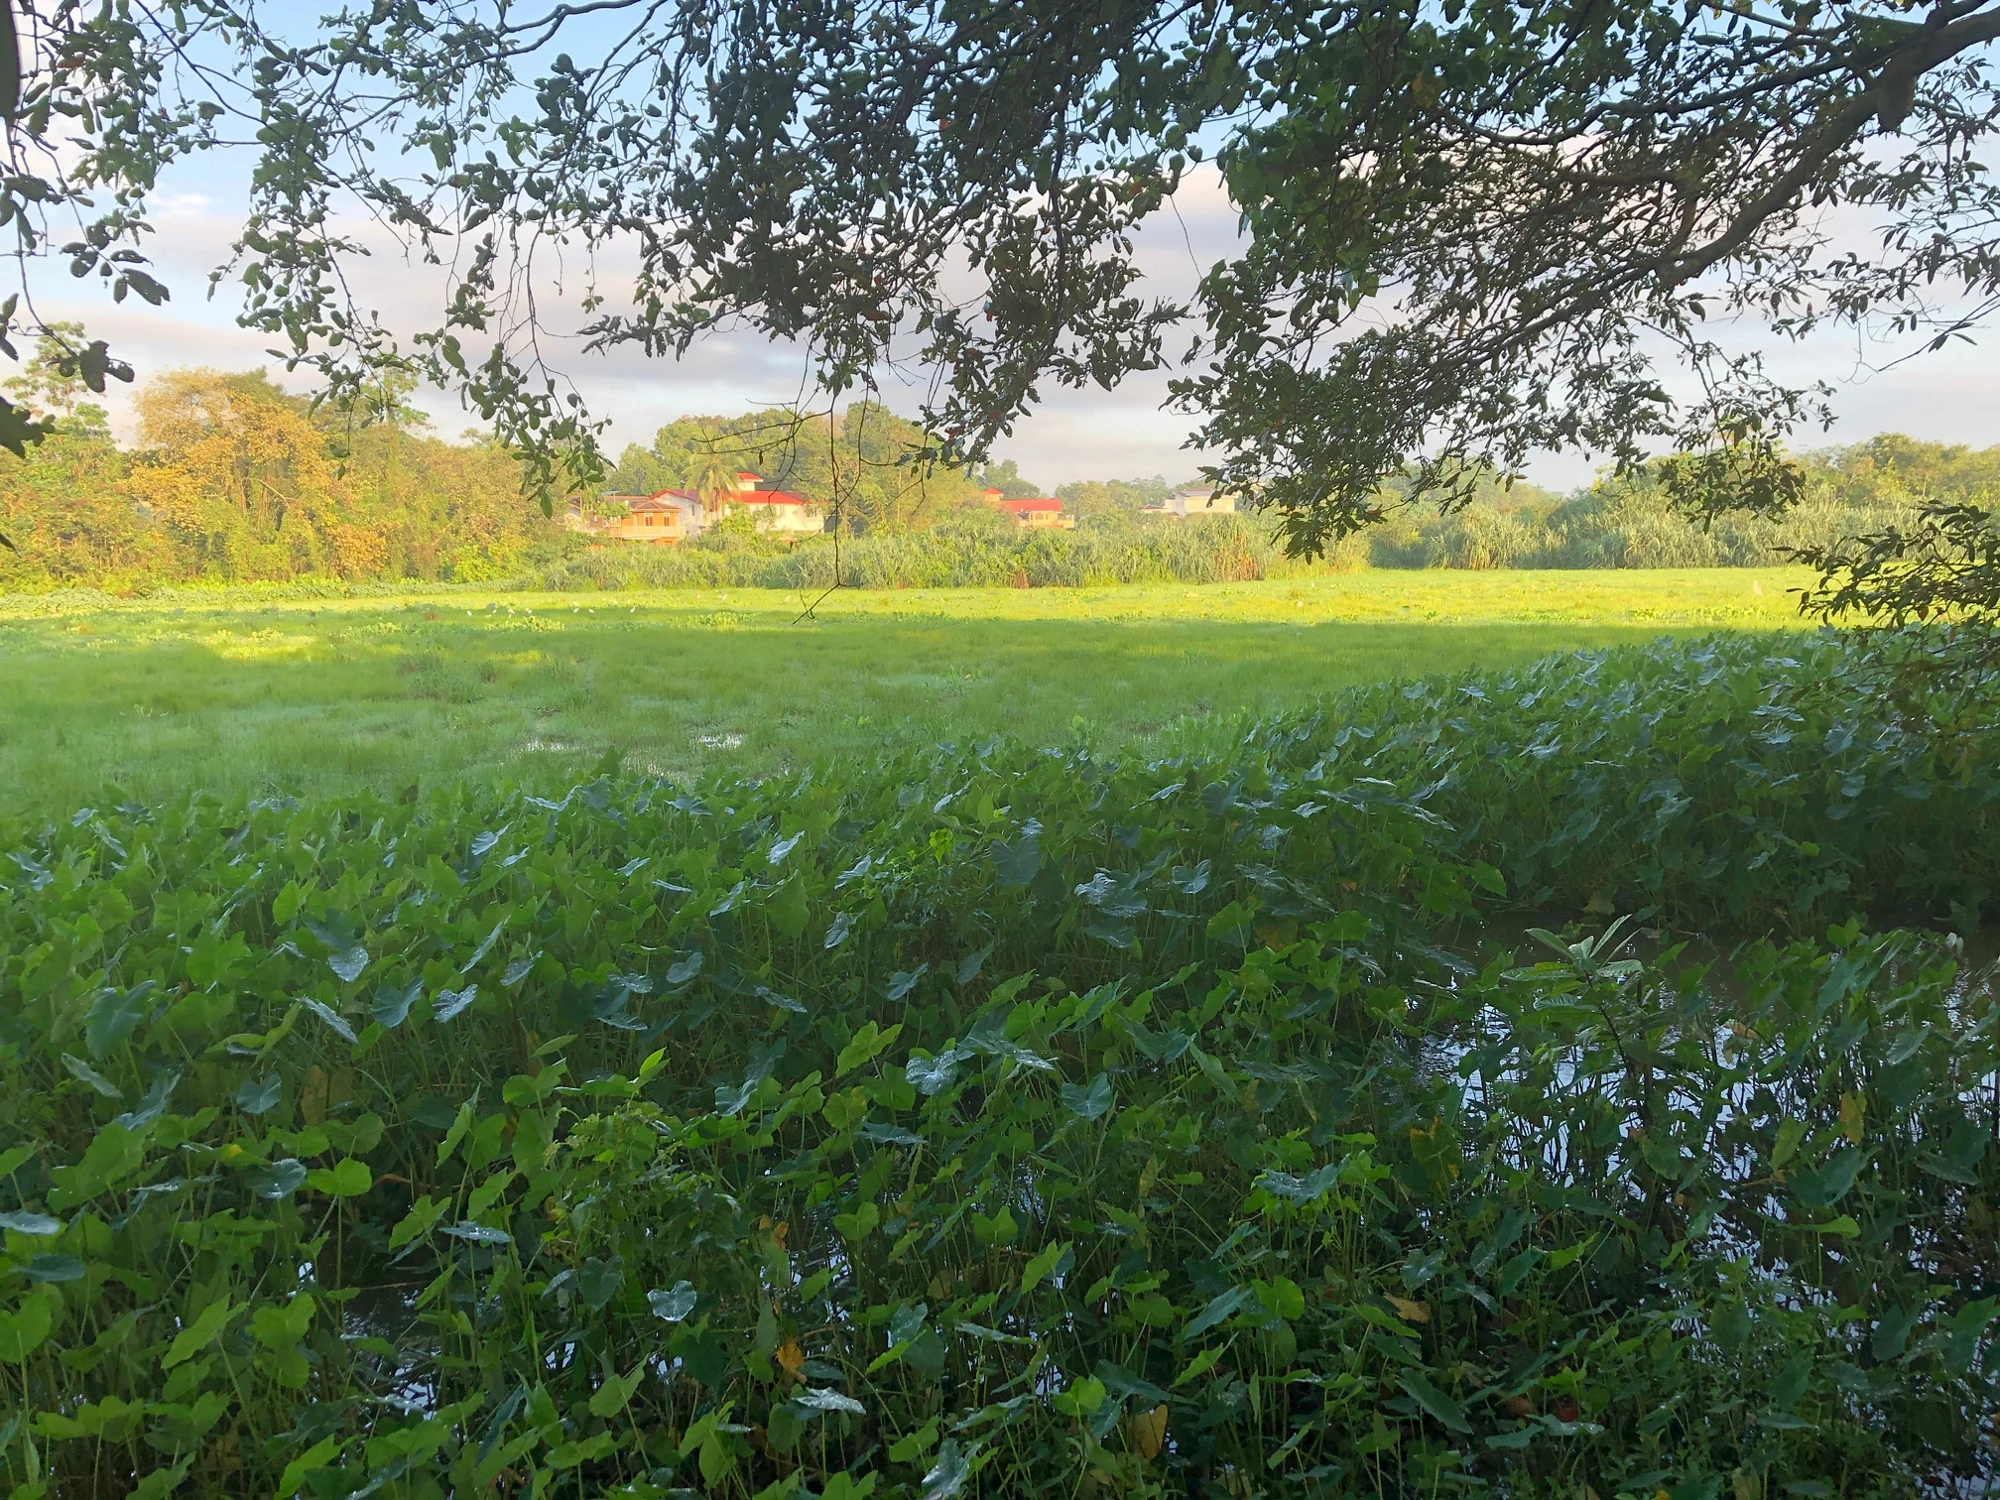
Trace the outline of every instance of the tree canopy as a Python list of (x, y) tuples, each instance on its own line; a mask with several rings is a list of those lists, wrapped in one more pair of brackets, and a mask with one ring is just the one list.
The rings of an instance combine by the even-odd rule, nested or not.
[[(906, 365), (933, 380), (921, 423), (953, 465), (979, 458), (1051, 384), (1110, 384), (1192, 346), (1174, 391), (1222, 459), (1218, 482), (1260, 495), (1307, 553), (1379, 516), (1382, 479), (1412, 466), (1408, 493), (1457, 500), (1477, 477), (1543, 448), (1577, 447), (1629, 461), (1662, 444), (1697, 454), (1677, 475), (1693, 499), (1791, 499), (1778, 440), (1817, 414), (1825, 390), (1787, 383), (1713, 330), (1729, 314), (1789, 335), (1839, 323), (1936, 343), (1968, 333), (2000, 295), (2000, 199), (1982, 158), (1999, 106), (1990, 71), (2000, 0), (1517, 3), (1513, 0), (1112, 0), (1073, 6), (998, 0), (742, 0), (706, 5), (379, 1), (310, 26), (251, 0), (192, 0), (159, 12), (58, 0), (23, 25), (21, 78), (0, 197), (24, 249), (151, 302), (167, 294), (141, 260), (148, 196), (179, 157), (246, 139), (256, 156), (248, 214), (231, 264), (249, 322), (340, 392), (394, 365), (455, 385), (506, 441), (538, 456), (545, 486), (594, 465), (595, 418), (542, 360), (534, 276), (556, 258), (585, 284), (586, 343), (669, 353), (732, 321), (803, 343), (834, 399)], [(1242, 216), (1242, 248), (1212, 267), (1185, 308), (1143, 296), (1133, 233), (1208, 156)], [(448, 273), (449, 296), (433, 326), (398, 340), (346, 296), (342, 276), (369, 217)], [(93, 388), (119, 369), (110, 350), (79, 340), (66, 359)], [(1674, 399), (1662, 364), (1682, 366), (1696, 394)]]

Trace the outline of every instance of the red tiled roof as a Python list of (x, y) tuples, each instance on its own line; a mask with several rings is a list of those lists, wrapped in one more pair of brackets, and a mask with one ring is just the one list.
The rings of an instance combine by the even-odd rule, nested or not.
[(1007, 499), (998, 502), (1002, 507), (1016, 513), (1027, 512), (1060, 511), (1061, 507), (1060, 499), (1045, 497), (1039, 498)]

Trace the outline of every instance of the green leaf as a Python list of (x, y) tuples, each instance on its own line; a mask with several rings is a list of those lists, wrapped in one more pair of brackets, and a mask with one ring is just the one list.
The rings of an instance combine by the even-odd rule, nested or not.
[(1460, 1404), (1440, 1390), (1418, 1371), (1406, 1370), (1398, 1376), (1402, 1388), (1425, 1411), (1445, 1427), (1458, 1433), (1470, 1433), (1470, 1428)]
[(892, 1045), (903, 1029), (902, 1023), (896, 1023), (883, 1032), (872, 1019), (858, 1029), (838, 1054), (835, 1070), (837, 1078), (872, 1060)]
[(358, 1159), (350, 1157), (342, 1159), (331, 1168), (310, 1171), (306, 1177), (306, 1184), (315, 1191), (336, 1197), (355, 1197), (366, 1193), (373, 1186), (373, 1177), (367, 1165)]
[(149, 1013), (147, 1001), (158, 985), (152, 980), (146, 980), (128, 990), (106, 989), (99, 993), (86, 1016), (85, 1035), (87, 1047), (93, 1058), (102, 1059), (127, 1041)]
[(310, 1293), (299, 1292), (285, 1305), (265, 1304), (254, 1308), (251, 1321), (251, 1332), (257, 1342), (267, 1348), (278, 1349), (291, 1346), (303, 1338), (309, 1330), (317, 1304)]
[(303, 1485), (308, 1474), (329, 1467), (334, 1463), (340, 1447), (340, 1439), (335, 1435), (320, 1440), (288, 1463), (280, 1480), (276, 1493), (280, 1500), (290, 1500)]
[(593, 1415), (607, 1419), (615, 1416), (625, 1408), (641, 1381), (645, 1372), (645, 1364), (641, 1362), (622, 1378), (614, 1372), (607, 1374), (598, 1388), (589, 1399), (588, 1408)]
[(951, 1500), (963, 1490), (970, 1475), (970, 1467), (968, 1457), (956, 1439), (947, 1438), (940, 1446), (936, 1459), (924, 1476), (922, 1500)]
[(171, 1369), (192, 1357), (213, 1342), (233, 1318), (242, 1311), (242, 1306), (224, 1298), (210, 1303), (194, 1320), (179, 1331), (161, 1361), (163, 1369)]
[(49, 1285), (37, 1285), (29, 1291), (18, 1308), (0, 1314), (0, 1361), (21, 1365), (46, 1340), (63, 1305), (61, 1293)]
[(1795, 1156), (1806, 1133), (1808, 1122), (1799, 1118), (1788, 1118), (1779, 1125), (1771, 1157), (1772, 1169), (1781, 1169)]
[(414, 1003), (423, 993), (423, 981), (419, 975), (401, 986), (385, 985), (378, 990), (370, 1011), (373, 1020), (386, 1029), (393, 1030), (404, 1023)]
[(282, 1081), (275, 1073), (260, 1079), (246, 1079), (238, 1088), (233, 1097), (238, 1110), (254, 1116), (268, 1113), (280, 1103), (282, 1098)]
[(649, 1291), (647, 1295), (649, 1305), (654, 1315), (669, 1323), (682, 1323), (693, 1311), (699, 1298), (696, 1289), (686, 1280), (677, 1283), (670, 1289)]
[(1060, 1096), (1064, 1105), (1074, 1114), (1086, 1120), (1093, 1121), (1100, 1119), (1113, 1107), (1113, 1093), (1106, 1073), (1100, 1071), (1087, 1088), (1066, 1082), (1061, 1086)]
[(1253, 1291), (1244, 1287), (1232, 1287), (1214, 1297), (1201, 1312), (1183, 1328), (1183, 1338), (1194, 1339), (1232, 1317), (1255, 1300)]
[(83, 1060), (68, 1053), (62, 1053), (61, 1059), (66, 1069), (75, 1077), (104, 1097), (122, 1101), (122, 1091)]

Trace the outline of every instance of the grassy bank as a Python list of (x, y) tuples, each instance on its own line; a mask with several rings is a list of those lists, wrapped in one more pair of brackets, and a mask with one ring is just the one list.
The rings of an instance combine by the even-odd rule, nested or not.
[(107, 782), (143, 798), (195, 786), (222, 792), (388, 790), (443, 777), (556, 785), (615, 746), (634, 767), (685, 780), (716, 770), (772, 771), (830, 754), (874, 756), (900, 748), (1014, 735), (1027, 741), (1157, 749), (1225, 744), (1243, 715), (1268, 715), (1351, 684), (1521, 662), (1553, 649), (1625, 643), (1665, 632), (1795, 625), (1786, 589), (1805, 582), (1802, 573), (1773, 571), (1364, 573), (1289, 582), (1093, 589), (840, 592), (799, 621), (809, 596), (749, 590), (557, 595), (471, 591), (323, 600), (195, 591), (131, 602), (62, 594), (0, 600), (0, 781), (20, 804), (53, 811), (98, 798)]

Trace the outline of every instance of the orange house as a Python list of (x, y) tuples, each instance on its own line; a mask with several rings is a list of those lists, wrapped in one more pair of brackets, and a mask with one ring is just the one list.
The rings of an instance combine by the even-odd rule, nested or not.
[(627, 507), (624, 516), (594, 518), (583, 516), (580, 500), (571, 500), (566, 521), (570, 528), (598, 537), (671, 546), (699, 534), (701, 523), (699, 508), (690, 498), (674, 491), (663, 491), (651, 496), (605, 496), (606, 501), (621, 502)]

